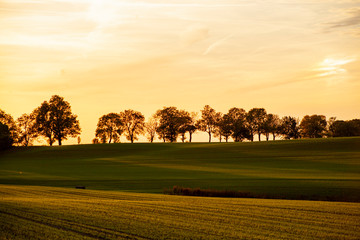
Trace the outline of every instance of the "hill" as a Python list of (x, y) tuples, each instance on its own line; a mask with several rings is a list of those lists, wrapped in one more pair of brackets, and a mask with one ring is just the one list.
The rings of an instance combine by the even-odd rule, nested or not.
[(24, 148), (20, 147), (0, 153), (0, 184), (6, 184), (72, 187), (82, 185), (90, 189), (132, 191), (138, 192), (161, 193), (164, 188), (170, 188), (175, 185), (194, 188), (240, 190), (278, 198), (332, 200), (347, 201), (360, 201), (360, 138), (331, 138), (327, 139), (311, 139), (284, 141), (232, 143), (179, 143), (171, 144), (129, 143), (113, 144), (58, 146), (52, 147), (38, 146)]

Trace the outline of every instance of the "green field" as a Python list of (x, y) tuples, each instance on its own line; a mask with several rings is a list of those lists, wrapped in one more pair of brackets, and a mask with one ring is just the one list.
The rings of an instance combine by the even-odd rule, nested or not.
[(360, 239), (360, 208), (358, 203), (286, 200), (210, 198), (175, 196), (156, 194), (132, 193), (109, 191), (84, 190), (63, 188), (27, 186), (20, 186), (0, 185), (0, 239), (355, 239)]
[(284, 141), (233, 143), (197, 143), (185, 144), (181, 143), (169, 144), (160, 143), (112, 144), (16, 148), (0, 154), (0, 184), (48, 186), (66, 187), (73, 188), (77, 185), (84, 185), (87, 189), (106, 190), (115, 190), (148, 193), (162, 193), (164, 188), (170, 188), (176, 185), (184, 187), (222, 189), (246, 191), (258, 194), (264, 194), (277, 198), (334, 200), (343, 201), (360, 201), (360, 138), (331, 138), (327, 139), (311, 139)]

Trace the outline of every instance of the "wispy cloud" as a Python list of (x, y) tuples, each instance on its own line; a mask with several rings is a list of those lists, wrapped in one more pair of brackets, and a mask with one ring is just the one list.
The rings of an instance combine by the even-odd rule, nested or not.
[(233, 37), (234, 34), (230, 34), (225, 37), (220, 39), (213, 43), (204, 51), (203, 55), (207, 55), (208, 54), (216, 48), (221, 45), (225, 42), (232, 37)]
[(181, 37), (183, 42), (187, 45), (191, 45), (195, 43), (203, 40), (207, 38), (209, 34), (209, 28), (208, 28), (205, 26), (200, 24), (196, 24), (189, 27), (185, 30)]
[[(338, 18), (340, 18), (338, 20), (325, 23), (326, 28), (329, 32), (329, 30), (342, 29), (350, 29), (350, 32), (354, 33), (352, 34), (357, 36), (360, 32), (360, 7), (356, 7), (348, 9), (343, 9), (340, 13)], [(355, 31), (358, 34), (354, 34)]]
[(317, 76), (322, 77), (333, 75), (346, 73), (347, 71), (345, 67), (343, 66), (345, 65), (352, 62), (356, 61), (356, 58), (353, 57), (349, 58), (341, 58), (343, 59), (328, 58), (324, 59), (319, 65), (320, 66), (314, 70), (320, 72)]

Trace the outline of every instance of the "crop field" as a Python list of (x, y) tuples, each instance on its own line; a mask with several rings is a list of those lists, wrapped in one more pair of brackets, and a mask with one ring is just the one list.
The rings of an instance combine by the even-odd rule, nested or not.
[(40, 146), (14, 149), (0, 153), (0, 184), (66, 187), (73, 188), (77, 185), (86, 186), (87, 189), (100, 190), (112, 190), (147, 193), (162, 193), (165, 188), (171, 188), (175, 185), (192, 188), (245, 191), (259, 195), (264, 194), (274, 198), (349, 201), (360, 202), (360, 137), (350, 138), (309, 139), (285, 141), (230, 143), (176, 143), (172, 144), (156, 143), (135, 143), (59, 146), (50, 147)]
[(121, 192), (47, 187), (0, 185), (0, 239), (173, 239), (301, 239), (360, 239), (360, 205), (356, 203), (286, 200), (252, 199), (208, 198), (161, 195), (157, 194)]

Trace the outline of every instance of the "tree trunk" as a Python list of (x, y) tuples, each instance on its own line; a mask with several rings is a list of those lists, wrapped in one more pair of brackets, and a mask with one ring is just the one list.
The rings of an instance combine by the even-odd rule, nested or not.
[(60, 146), (62, 145), (61, 137), (59, 137), (58, 140), (59, 147)]
[(228, 142), (228, 137), (225, 137), (226, 143)]
[(189, 132), (189, 140), (190, 144), (192, 140), (192, 134), (193, 133)]
[(269, 133), (266, 133), (266, 141), (269, 141)]
[(276, 137), (274, 133), (273, 132), (273, 140), (274, 142)]
[(211, 132), (208, 132), (209, 136), (209, 144), (211, 141)]
[(261, 132), (259, 130), (258, 134), (258, 138), (260, 142), (261, 140)]

